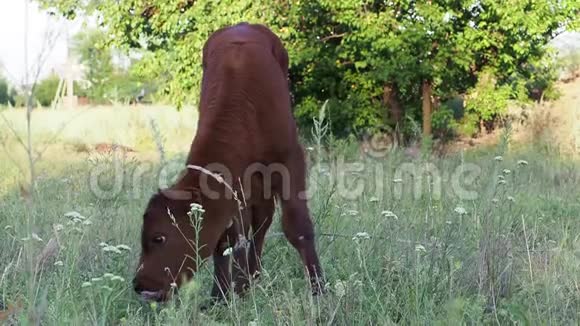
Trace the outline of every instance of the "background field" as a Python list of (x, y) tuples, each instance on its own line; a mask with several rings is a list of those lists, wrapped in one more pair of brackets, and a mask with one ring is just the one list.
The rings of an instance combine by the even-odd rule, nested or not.
[[(23, 111), (6, 111), (0, 135), (4, 148), (0, 157), (0, 282), (0, 321), (16, 324), (71, 325), (212, 325), (289, 325), (488, 324), (576, 325), (580, 319), (580, 165), (555, 140), (559, 130), (543, 126), (537, 134), (528, 127), (498, 134), (499, 142), (439, 158), (426, 152), (413, 155), (400, 149), (375, 158), (361, 155), (357, 142), (321, 137), (322, 148), (310, 148), (310, 183), (314, 190), (310, 206), (318, 235), (318, 248), (328, 280), (328, 295), (310, 298), (297, 253), (279, 233), (278, 215), (269, 236), (264, 255), (265, 272), (246, 298), (232, 298), (228, 305), (201, 312), (198, 307), (207, 299), (211, 282), (211, 263), (207, 263), (180, 300), (159, 307), (139, 303), (130, 286), (139, 252), (139, 233), (144, 205), (159, 183), (159, 167), (170, 165), (169, 178), (179, 171), (195, 129), (195, 112), (189, 109), (179, 113), (167, 108), (98, 108), (87, 110), (33, 112), (34, 144), (38, 151), (47, 148), (38, 165), (37, 189), (34, 198), (20, 184), (26, 180), (26, 161), (15, 137), (8, 132), (8, 124), (23, 136)], [(460, 178), (461, 185), (477, 194), (476, 199), (460, 199), (452, 178), (454, 172), (476, 167), (481, 169), (474, 179)], [(563, 110), (563, 102), (572, 114), (577, 114), (578, 96), (567, 92), (562, 101), (551, 106), (551, 115)], [(115, 178), (121, 175), (122, 187), (103, 196), (95, 191), (90, 179), (98, 171), (101, 189), (115, 186)], [(339, 165), (340, 160), (363, 164), (363, 171), (346, 173), (344, 179), (335, 178), (345, 167)], [(432, 163), (443, 179), (439, 193), (436, 181), (419, 170)], [(118, 142), (136, 152), (107, 151), (96, 145)], [(404, 167), (417, 168), (419, 179), (396, 173)], [(360, 181), (365, 189), (355, 198), (347, 197)], [(573, 140), (574, 122), (569, 132), (559, 132)], [(413, 193), (418, 179), (422, 189)], [(322, 168), (313, 164), (322, 160)], [(554, 118), (569, 122), (571, 118)]]

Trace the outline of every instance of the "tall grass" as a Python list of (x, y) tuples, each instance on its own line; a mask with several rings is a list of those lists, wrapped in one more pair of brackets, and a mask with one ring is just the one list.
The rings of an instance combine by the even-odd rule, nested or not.
[[(202, 312), (198, 307), (208, 297), (212, 278), (211, 264), (206, 263), (196, 278), (176, 300), (165, 305), (143, 304), (133, 293), (130, 281), (137, 263), (142, 212), (149, 196), (158, 186), (159, 165), (107, 154), (93, 160), (58, 161), (59, 168), (44, 172), (38, 183), (35, 205), (29, 210), (16, 187), (6, 189), (0, 196), (0, 303), (6, 308), (14, 306), (11, 322), (17, 324), (70, 325), (279, 325), (502, 324), (535, 324), (572, 325), (580, 322), (580, 189), (580, 171), (578, 163), (523, 148), (511, 150), (508, 134), (494, 150), (466, 152), (439, 159), (427, 155), (413, 160), (397, 150), (378, 157), (360, 157), (357, 143), (319, 138), (310, 163), (320, 162), (319, 168), (310, 170), (311, 210), (316, 227), (318, 250), (328, 280), (329, 293), (319, 297), (311, 297), (297, 252), (281, 235), (280, 224), (275, 222), (268, 236), (263, 258), (264, 272), (247, 296)], [(90, 171), (100, 169), (100, 187), (114, 187), (118, 170), (123, 172), (122, 187), (111, 197), (96, 196), (89, 183)], [(166, 162), (182, 167), (187, 146), (179, 153), (165, 153)], [(458, 196), (453, 174), (465, 170), (458, 182), (477, 196)], [(440, 174), (411, 174), (429, 164)], [(143, 175), (142, 189), (135, 191), (134, 174)], [(12, 178), (13, 169), (1, 169), (0, 178)], [(169, 132), (163, 135), (165, 144), (174, 138)], [(357, 183), (365, 186), (355, 197)], [(9, 166), (10, 162), (0, 159), (0, 165)], [(347, 168), (362, 168), (357, 172), (349, 172)], [(440, 193), (437, 176), (441, 176)]]

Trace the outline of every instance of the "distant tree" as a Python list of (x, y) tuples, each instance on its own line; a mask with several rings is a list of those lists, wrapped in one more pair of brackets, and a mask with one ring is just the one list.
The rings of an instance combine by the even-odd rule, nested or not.
[(107, 36), (101, 29), (90, 29), (85, 31), (81, 31), (73, 37), (73, 46), (72, 51), (79, 57), (80, 61), (85, 67), (85, 72), (84, 77), (88, 84), (86, 91), (87, 96), (93, 101), (100, 102), (104, 100), (110, 86), (110, 83), (113, 77), (114, 69), (112, 58), (111, 51), (106, 42)]
[(45, 78), (39, 81), (36, 87), (34, 95), (34, 99), (39, 102), (41, 106), (46, 107), (50, 106), (55, 97), (58, 87), (60, 81), (60, 77), (56, 74), (53, 73)]
[(9, 88), (9, 85), (7, 80), (0, 76), (0, 106), (3, 105), (8, 105), (9, 103), (14, 104), (13, 102), (13, 98)]

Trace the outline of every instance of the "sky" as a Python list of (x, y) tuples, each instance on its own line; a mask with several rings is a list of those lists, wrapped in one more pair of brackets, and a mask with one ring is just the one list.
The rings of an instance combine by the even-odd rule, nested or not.
[[(66, 62), (67, 54), (67, 34), (74, 35), (82, 26), (82, 21), (69, 22), (65, 20), (52, 17), (40, 10), (35, 2), (29, 1), (28, 6), (29, 20), (28, 57), (30, 76), (35, 75), (38, 70), (39, 55), (43, 54), (44, 62), (40, 70), (40, 80), (54, 69), (59, 69)], [(14, 84), (19, 85), (23, 84), (26, 72), (25, 63), (25, 12), (26, 0), (0, 0), (0, 73)], [(52, 45), (45, 42), (47, 39), (54, 40)]]

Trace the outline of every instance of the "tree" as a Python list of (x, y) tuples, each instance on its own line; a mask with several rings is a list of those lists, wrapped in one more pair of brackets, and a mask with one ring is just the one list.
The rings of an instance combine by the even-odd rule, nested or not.
[(9, 88), (9, 85), (7, 80), (0, 76), (0, 106), (9, 104), (14, 105), (14, 101), (13, 94)]
[(56, 95), (60, 81), (60, 77), (54, 73), (48, 76), (42, 80), (38, 82), (35, 89), (34, 98), (41, 106), (46, 107), (50, 106)]
[(295, 115), (302, 126), (309, 126), (324, 101), (329, 100), (329, 115), (334, 133), (342, 135), (391, 128), (405, 130), (404, 116), (423, 121), (423, 134), (430, 135), (431, 114), (441, 100), (465, 93), (476, 86), (480, 72), (490, 71), (497, 80), (498, 87), (532, 77), (530, 65), (541, 60), (546, 54), (545, 44), (562, 29), (577, 27), (580, 14), (580, 1), (545, 0), (532, 2), (521, 0), (506, 2), (461, 0), (457, 1), (443, 0), (414, 1), (410, 0), (377, 1), (365, 0), (259, 1), (159, 0), (114, 1), (66, 0), (40, 0), (48, 7), (56, 8), (67, 16), (76, 8), (98, 14), (109, 35), (108, 40), (125, 49), (144, 49), (146, 54), (140, 66), (141, 74), (163, 82), (165, 91), (179, 104), (194, 100), (199, 88), (201, 48), (209, 35), (218, 28), (243, 21), (264, 23), (282, 38), (290, 54), (292, 88), (296, 101)]
[[(85, 69), (85, 81), (89, 85), (80, 90), (87, 95), (92, 102), (99, 103), (128, 103), (133, 100), (145, 88), (150, 90), (155, 89), (155, 83), (146, 83), (142, 81), (149, 79), (148, 71), (152, 69), (146, 65), (152, 61), (147, 61), (143, 63), (127, 55), (116, 50), (111, 42), (108, 42), (108, 35), (101, 29), (88, 29), (90, 30), (80, 32), (74, 36), (73, 51), (79, 58)], [(125, 60), (124, 64), (119, 62), (114, 63), (113, 57)]]
[(112, 61), (111, 50), (106, 46), (107, 36), (101, 29), (90, 29), (76, 34), (73, 39), (73, 53), (79, 57), (80, 61), (85, 67), (84, 77), (89, 85), (86, 91), (87, 95), (91, 100), (99, 102), (104, 99), (110, 85), (114, 69)]

